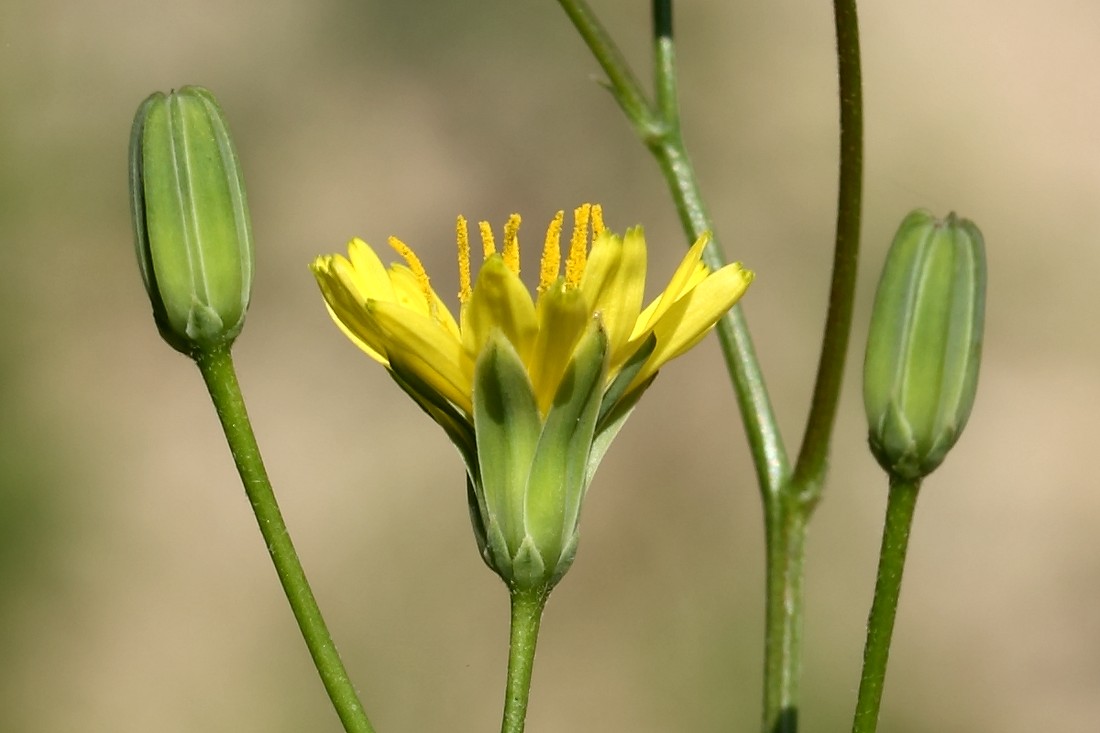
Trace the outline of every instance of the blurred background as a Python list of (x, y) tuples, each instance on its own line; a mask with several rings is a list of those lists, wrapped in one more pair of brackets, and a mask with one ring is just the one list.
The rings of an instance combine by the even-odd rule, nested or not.
[[(379, 245), (393, 233), (417, 248), (442, 294), (455, 293), (454, 215), (495, 222), (520, 211), (530, 247), (556, 210), (599, 200), (613, 229), (646, 224), (654, 287), (668, 276), (686, 246), (660, 175), (599, 80), (599, 69), (555, 2), (192, 0), (179, 2), (6, 0), (0, 9), (0, 327), (0, 731), (335, 731), (339, 728), (283, 598), (196, 369), (158, 339), (133, 258), (125, 155), (133, 112), (148, 93), (196, 82), (217, 93), (235, 133), (248, 186), (259, 258), (251, 314), (234, 354), (259, 439), (294, 538), (346, 662), (379, 731), (492, 731), (499, 725), (507, 638), (507, 592), (479, 560), (467, 518), (461, 461), (442, 433), (329, 322), (306, 263), (357, 235)], [(1100, 269), (1099, 5), (1071, 0), (1034, 4), (905, 0), (862, 7), (867, 130), (864, 250), (850, 363), (826, 495), (809, 537), (803, 731), (839, 731), (850, 724), (885, 502), (885, 481), (867, 452), (858, 378), (873, 286), (897, 222), (915, 206), (972, 217), (986, 233), (990, 271), (984, 370), (970, 427), (946, 463), (925, 485), (918, 508), (883, 709), (883, 731), (1090, 731), (1100, 713), (1100, 501), (1095, 472), (1100, 399), (1097, 274)], [(753, 472), (714, 338), (664, 370), (604, 461), (586, 504), (579, 559), (548, 605), (535, 675), (529, 731), (750, 731), (758, 728), (763, 606), (761, 515)], [(800, 441), (822, 328), (834, 217), (837, 117), (830, 3), (693, 1), (676, 8), (685, 134), (727, 252), (758, 272), (744, 303), (790, 451)], [(645, 80), (649, 78), (648, 4), (594, 0), (594, 6)]]

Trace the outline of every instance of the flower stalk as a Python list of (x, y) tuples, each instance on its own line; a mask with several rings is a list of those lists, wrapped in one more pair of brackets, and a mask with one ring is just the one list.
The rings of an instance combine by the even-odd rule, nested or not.
[(511, 613), (509, 655), (507, 673), (506, 694), (501, 733), (524, 733), (535, 652), (542, 615), (549, 591), (528, 590), (511, 592)]
[(862, 672), (853, 724), (853, 733), (874, 733), (877, 727), (889, 654), (899, 598), (911, 526), (921, 481), (892, 477), (891, 479), (873, 602), (869, 616)]
[(254, 261), (252, 234), (241, 168), (225, 116), (213, 95), (202, 87), (186, 86), (169, 94), (153, 93), (139, 107), (132, 126), (129, 155), (130, 202), (138, 264), (158, 329), (167, 344), (195, 361), (205, 381), (276, 572), (323, 683), (348, 733), (374, 733), (334, 646), (293, 545), (267, 475), (238, 384), (230, 352), (233, 341), (243, 328), (250, 298)]
[(325, 689), (347, 733), (375, 733), (335, 646), (297, 554), (271, 486), (245, 406), (228, 346), (202, 352), (195, 360), (208, 389), (244, 487), (279, 580)]

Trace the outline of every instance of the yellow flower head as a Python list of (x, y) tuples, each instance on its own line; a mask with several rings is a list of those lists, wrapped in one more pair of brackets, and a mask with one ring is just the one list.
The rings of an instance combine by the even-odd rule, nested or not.
[(712, 273), (699, 261), (708, 237), (702, 236), (689, 251), (662, 293), (642, 309), (646, 269), (646, 245), (641, 227), (631, 229), (621, 238), (604, 230), (601, 207), (585, 204), (574, 211), (575, 223), (562, 276), (560, 241), (564, 212), (558, 212), (546, 232), (536, 301), (521, 281), (518, 236), (520, 217), (514, 214), (505, 226), (503, 245), (498, 252), (489, 223), (479, 223), (485, 259), (474, 285), (471, 279), (471, 258), (466, 219), (458, 217), (457, 232), (460, 281), (458, 320), (430, 285), (429, 276), (412, 250), (393, 236), (388, 242), (406, 261), (386, 268), (374, 250), (358, 237), (348, 244), (348, 255), (319, 256), (311, 265), (334, 321), (364, 352), (391, 370), (397, 360), (471, 419), (474, 367), (493, 330), (499, 330), (511, 343), (526, 365), (542, 414), (547, 411), (572, 352), (591, 322), (598, 321), (607, 334), (609, 345), (608, 384), (652, 333), (657, 339), (654, 348), (626, 391), (646, 385), (662, 365), (691, 348), (742, 295), (754, 276), (737, 262)]
[(462, 453), (469, 473), (475, 532), (487, 563), (512, 584), (555, 583), (573, 559), (580, 500), (604, 451), (639, 397), (663, 365), (696, 344), (745, 291), (754, 275), (735, 263), (712, 273), (700, 260), (707, 236), (695, 242), (661, 294), (643, 308), (647, 250), (641, 227), (629, 228), (622, 238), (605, 230), (600, 206), (584, 205), (574, 210), (574, 228), (562, 263), (561, 235), (565, 213), (558, 211), (546, 232), (535, 299), (520, 278), (519, 215), (513, 215), (505, 225), (499, 248), (487, 221), (478, 225), (484, 259), (474, 281), (467, 221), (458, 217), (459, 310), (457, 319), (432, 287), (424, 267), (408, 245), (391, 236), (389, 243), (405, 261), (386, 267), (372, 248), (358, 238), (348, 244), (348, 255), (325, 255), (311, 265), (333, 320), (357, 346), (388, 369), (396, 381), (443, 427)]

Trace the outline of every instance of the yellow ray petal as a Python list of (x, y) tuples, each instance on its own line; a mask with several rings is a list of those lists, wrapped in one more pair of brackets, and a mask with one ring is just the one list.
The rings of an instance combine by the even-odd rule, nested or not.
[(545, 417), (557, 392), (559, 384), (580, 339), (587, 327), (591, 316), (586, 299), (581, 291), (566, 285), (560, 277), (555, 283), (549, 286), (539, 299), (537, 305), (538, 330), (528, 367), (528, 371), (540, 414)]
[(472, 411), (471, 390), (472, 365), (465, 368), (462, 362), (467, 359), (460, 342), (429, 317), (414, 313), (393, 303), (370, 301), (367, 305), (367, 313), (387, 339), (387, 351), (415, 371), (418, 377), (468, 414)]
[(323, 257), (317, 259), (311, 266), (325, 301), (327, 310), (336, 324), (352, 342), (372, 358), (385, 366), (389, 366), (384, 347), (384, 337), (367, 315), (364, 302), (359, 297), (358, 293), (348, 288), (347, 282), (339, 277), (334, 271), (336, 257)]
[(675, 271), (669, 283), (655, 302), (643, 312), (632, 334), (632, 338), (651, 330), (653, 326), (684, 292), (691, 281), (698, 278), (698, 268), (703, 249), (709, 239), (709, 235), (703, 234), (689, 250), (687, 254)]
[(611, 356), (610, 362), (613, 370), (624, 358), (624, 347), (631, 336), (638, 318), (644, 293), (647, 257), (644, 235), (641, 228), (631, 228), (622, 239), (608, 234), (600, 235), (594, 242), (582, 284), (582, 289), (593, 311), (599, 313), (608, 338), (608, 349)]
[(656, 348), (632, 384), (640, 384), (658, 371), (663, 364), (683, 353), (702, 338), (713, 326), (742, 296), (753, 278), (753, 273), (742, 268), (739, 262), (726, 266), (709, 276), (665, 310), (653, 324), (651, 330), (657, 337)]
[(363, 239), (355, 238), (348, 243), (348, 259), (354, 272), (354, 281), (362, 299), (394, 300), (394, 296), (387, 269), (375, 251)]
[(460, 338), (458, 325), (447, 306), (434, 289), (429, 287), (427, 295), (432, 299), (430, 305), (425, 299), (426, 295), (423, 288), (423, 284), (414, 271), (404, 265), (394, 263), (390, 268), (389, 272), (394, 294), (393, 301), (423, 316), (435, 319), (457, 339)]
[(485, 262), (479, 273), (469, 302), (463, 311), (462, 338), (468, 355), (473, 359), (483, 349), (492, 331), (498, 328), (511, 343), (525, 363), (529, 363), (538, 328), (533, 301), (530, 294), (517, 275), (510, 270), (499, 255), (494, 255)]

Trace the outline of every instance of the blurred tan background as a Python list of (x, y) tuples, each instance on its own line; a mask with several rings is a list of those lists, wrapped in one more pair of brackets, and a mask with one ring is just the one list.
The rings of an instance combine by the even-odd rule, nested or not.
[[(600, 200), (612, 227), (646, 224), (654, 282), (665, 279), (685, 246), (658, 171), (600, 85), (597, 68), (555, 2), (199, 1), (184, 2), (6, 0), (0, 8), (0, 325), (0, 731), (338, 731), (280, 591), (196, 370), (158, 340), (134, 261), (126, 192), (126, 147), (133, 110), (149, 92), (197, 82), (216, 91), (235, 131), (248, 184), (259, 255), (250, 319), (236, 349), (239, 373), (286, 517), (346, 661), (379, 731), (489, 731), (499, 726), (508, 621), (505, 588), (478, 560), (466, 514), (461, 463), (440, 430), (330, 324), (305, 264), (357, 234), (376, 244), (397, 233), (424, 257), (442, 294), (455, 292), (452, 225), (457, 212), (499, 223), (513, 210), (525, 215), (528, 246), (557, 209)], [(969, 430), (920, 500), (883, 714), (882, 731), (1093, 731), (1100, 711), (1100, 496), (1095, 481), (1100, 398), (1097, 275), (1100, 265), (1100, 5), (1064, 0), (1041, 4), (905, 0), (862, 7), (867, 118), (864, 256), (850, 366), (827, 493), (810, 533), (803, 731), (838, 731), (850, 725), (885, 498), (884, 481), (866, 451), (858, 374), (873, 285), (897, 221), (915, 205), (974, 218), (987, 235), (990, 277), (985, 368)], [(664, 371), (606, 459), (586, 503), (580, 556), (549, 605), (535, 675), (529, 731), (750, 731), (758, 728), (762, 621), (762, 540), (759, 499), (714, 338)], [(825, 303), (835, 194), (836, 110), (830, 3), (695, 1), (676, 9), (685, 132), (728, 253), (759, 272), (745, 304), (790, 449), (800, 440)], [(647, 79), (648, 4), (611, 0), (593, 3)]]

